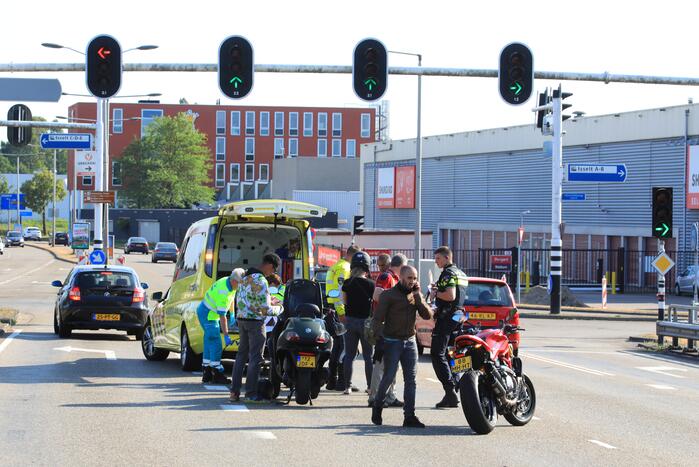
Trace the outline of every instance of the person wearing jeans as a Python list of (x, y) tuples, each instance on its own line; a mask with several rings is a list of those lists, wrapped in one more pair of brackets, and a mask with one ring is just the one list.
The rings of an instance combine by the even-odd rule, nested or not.
[(424, 428), (425, 426), (415, 415), (416, 374), (418, 357), (415, 336), (415, 324), (417, 312), (423, 319), (431, 319), (432, 313), (421, 294), (415, 267), (403, 266), (400, 271), (400, 282), (391, 289), (383, 292), (377, 309), (372, 320), (372, 329), (376, 335), (383, 335), (384, 360), (384, 373), (374, 400), (371, 421), (377, 425), (383, 425), (382, 412), (387, 390), (395, 378), (399, 361), (403, 369), (404, 387), (404, 427), (415, 428)]

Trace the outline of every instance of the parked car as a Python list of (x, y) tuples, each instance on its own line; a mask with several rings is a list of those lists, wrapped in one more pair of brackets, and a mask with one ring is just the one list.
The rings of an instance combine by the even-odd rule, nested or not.
[(4, 254), (4, 248), (5, 246), (4, 241), (2, 237), (0, 237), (0, 255)]
[(64, 245), (68, 246), (70, 245), (70, 241), (68, 233), (64, 232), (56, 232), (54, 242), (55, 245)]
[(22, 232), (16, 231), (8, 231), (6, 237), (6, 246), (19, 246), (24, 247), (24, 238), (21, 233)]
[(165, 260), (175, 262), (177, 261), (177, 257), (179, 253), (179, 249), (175, 243), (165, 242), (157, 242), (152, 253), (152, 262), (156, 263), (161, 260)]
[(124, 250), (124, 254), (129, 254), (132, 252), (140, 252), (144, 254), (149, 254), (149, 247), (148, 243), (146, 239), (142, 237), (130, 237), (125, 245)]
[(30, 240), (37, 241), (41, 240), (42, 234), (40, 229), (36, 227), (27, 227), (24, 229), (24, 233), (23, 235), (26, 240)]
[(148, 302), (145, 291), (149, 284), (140, 281), (137, 274), (132, 268), (121, 266), (86, 265), (88, 266), (76, 266), (69, 274), (64, 283), (56, 279), (51, 285), (59, 288), (54, 310), (54, 333), (63, 338), (69, 337), (74, 329), (94, 330), (103, 329), (125, 330), (130, 335), (135, 335), (140, 341), (148, 312)]
[[(464, 312), (469, 314), (468, 321), (484, 328), (491, 328), (500, 327), (502, 323), (513, 325), (519, 325), (519, 313), (516, 307), (515, 301), (507, 282), (497, 279), (474, 277), (469, 277), (466, 295), (463, 304)], [(418, 350), (422, 354), (423, 349), (431, 347), (431, 336), (434, 325), (434, 320), (425, 320), (418, 316), (416, 323)], [(516, 356), (518, 350), (520, 339), (519, 333), (508, 334)]]
[[(247, 268), (259, 265), (267, 252), (277, 252), (282, 260), (282, 281), (300, 278), (309, 279), (313, 276), (311, 230), (307, 218), (322, 217), (328, 210), (311, 204), (281, 200), (252, 200), (227, 204), (220, 209), (218, 216), (200, 220), (190, 226), (184, 238), (170, 289), (165, 296), (160, 292), (153, 293), (153, 299), (160, 302), (151, 313), (146, 324), (142, 346), (145, 357), (149, 360), (162, 360), (171, 352), (179, 352), (182, 370), (191, 371), (200, 367), (203, 349), (203, 332), (196, 314), (196, 309), (206, 292), (217, 279), (230, 275), (232, 270), (239, 267)], [(231, 358), (238, 351), (238, 330), (234, 327), (228, 332), (233, 342), (230, 346), (224, 346), (224, 358)], [(272, 331), (275, 318), (269, 318), (266, 322), (268, 332)]]
[(677, 277), (675, 282), (674, 291), (677, 296), (681, 295), (682, 293), (693, 294), (695, 285), (697, 280), (697, 273), (699, 270), (699, 266), (694, 265), (690, 265), (681, 273)]

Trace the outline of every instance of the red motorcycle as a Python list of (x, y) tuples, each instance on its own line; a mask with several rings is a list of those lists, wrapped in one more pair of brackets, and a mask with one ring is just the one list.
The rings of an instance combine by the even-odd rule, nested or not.
[(468, 314), (465, 314), (461, 330), (455, 338), (453, 347), (449, 348), (450, 367), (459, 388), (462, 409), (470, 427), (478, 434), (486, 434), (492, 431), (496, 425), (498, 414), (503, 415), (508, 422), (515, 426), (523, 426), (531, 420), (534, 414), (536, 403), (536, 397), (534, 387), (528, 376), (522, 372), (522, 360), (515, 356), (507, 335), (524, 330), (516, 326), (506, 325), (500, 328), (482, 330), (468, 322)]

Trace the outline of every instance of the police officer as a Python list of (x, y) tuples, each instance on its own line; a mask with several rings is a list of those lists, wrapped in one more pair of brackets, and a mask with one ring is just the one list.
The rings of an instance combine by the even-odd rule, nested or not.
[(458, 323), (452, 320), (452, 315), (462, 306), (468, 282), (467, 276), (453, 264), (452, 251), (446, 246), (441, 246), (435, 250), (434, 255), (436, 264), (442, 271), (437, 282), (432, 287), (430, 298), (436, 302), (435, 324), (432, 336), (430, 353), (433, 367), (436, 375), (443, 387), (445, 394), (442, 400), (436, 404), (436, 408), (445, 408), (458, 407), (459, 401), (455, 390), (455, 386), (448, 362), (447, 349), (452, 332), (456, 330)]
[(197, 317), (204, 331), (202, 371), (203, 370), (202, 383), (229, 384), (230, 380), (224, 375), (224, 369), (221, 363), (222, 350), (221, 333), (223, 333), (225, 343), (228, 347), (232, 342), (228, 334), (228, 323), (225, 315), (233, 305), (238, 285), (242, 279), (244, 271), (241, 267), (233, 270), (230, 276), (218, 279), (206, 293), (197, 310)]
[[(361, 250), (355, 245), (350, 245), (346, 251), (345, 256), (335, 263), (328, 271), (326, 278), (326, 296), (333, 290), (341, 291), (343, 283), (350, 276), (350, 262), (355, 253)], [(343, 372), (341, 364), (344, 350), (344, 340), (342, 336), (333, 336), (334, 338), (332, 353), (329, 362), (329, 368), (330, 374), (328, 382), (326, 386), (328, 390), (344, 390), (344, 381)], [(330, 306), (333, 307), (338, 317), (346, 315), (344, 305), (340, 296), (335, 298), (327, 296), (327, 301)]]

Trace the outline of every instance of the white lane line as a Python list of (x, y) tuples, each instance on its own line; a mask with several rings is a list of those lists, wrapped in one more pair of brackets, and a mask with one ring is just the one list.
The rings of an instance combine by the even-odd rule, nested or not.
[(658, 384), (647, 384), (645, 385), (655, 389), (662, 390), (677, 390), (677, 388), (668, 385)]
[(598, 376), (614, 376), (614, 374), (598, 370), (588, 368), (551, 359), (539, 356), (531, 355), (526, 355), (526, 358), (530, 358), (536, 360), (546, 363), (556, 365), (570, 369)]
[(252, 437), (257, 439), (272, 440), (276, 440), (277, 438), (272, 432), (266, 431), (253, 431), (249, 432), (246, 432), (246, 434)]
[(99, 353), (104, 353), (106, 360), (117, 360), (116, 356), (114, 351), (110, 350), (89, 349), (81, 348), (77, 348), (69, 346), (57, 348), (53, 349), (56, 350), (65, 352), (70, 353), (74, 351), (80, 352)]
[(592, 351), (582, 350), (548, 349), (526, 348), (522, 348), (521, 351), (526, 353), (531, 352), (556, 353), (568, 353), (579, 354), (602, 355), (614, 355), (619, 352), (613, 351)]
[(617, 449), (617, 448), (613, 446), (603, 442), (596, 440), (591, 440), (593, 439), (587, 441), (607, 449)]
[(0, 282), (0, 285), (4, 285), (16, 280), (20, 278), (31, 274), (35, 272), (45, 268), (56, 261), (55, 259), (51, 260), (43, 265), (19, 275), (13, 277), (2, 282)]
[(245, 412), (249, 412), (249, 409), (244, 405), (240, 405), (226, 404), (224, 405), (220, 405), (220, 408), (225, 411)]
[(4, 348), (7, 348), (14, 338), (22, 332), (22, 330), (18, 330), (16, 331), (15, 331), (3, 340), (0, 344), (0, 353), (6, 349)]
[(432, 378), (424, 378), (428, 381), (435, 383), (440, 384), (440, 381), (436, 379)]
[(687, 372), (688, 370), (684, 368), (679, 368), (668, 366), (656, 366), (654, 367), (635, 367), (638, 369), (650, 372), (681, 379), (685, 379), (685, 376), (676, 375), (668, 372), (670, 371), (674, 371)]
[(664, 363), (671, 363), (675, 365), (698, 369), (699, 369), (699, 364), (691, 362), (679, 360), (678, 358), (672, 356), (650, 355), (643, 354), (636, 352), (628, 351), (618, 351), (620, 354), (633, 357), (637, 357), (645, 359), (650, 359), (660, 361)]
[(210, 391), (229, 391), (229, 389), (224, 385), (204, 385), (204, 388)]

